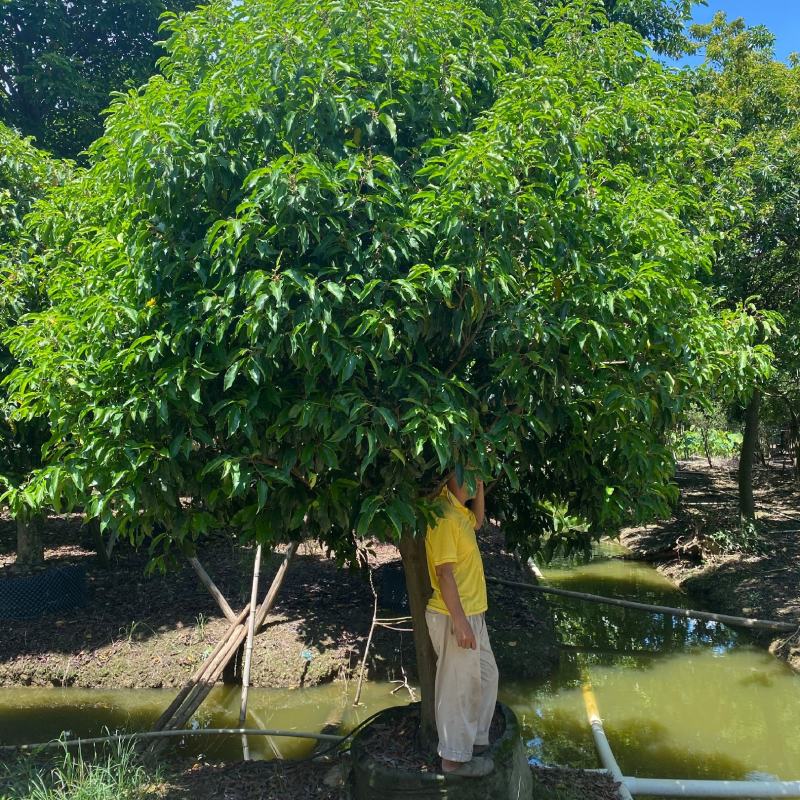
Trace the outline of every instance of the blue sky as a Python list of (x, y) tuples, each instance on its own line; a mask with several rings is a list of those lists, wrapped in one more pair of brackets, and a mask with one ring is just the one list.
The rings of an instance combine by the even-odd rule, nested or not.
[[(743, 17), (749, 26), (762, 24), (769, 28), (776, 36), (776, 57), (785, 60), (791, 52), (800, 52), (800, 0), (708, 0), (708, 6), (698, 6), (694, 13), (694, 20), (699, 23), (709, 22), (717, 11), (725, 11), (729, 19)], [(699, 59), (686, 59), (680, 63), (696, 63)]]

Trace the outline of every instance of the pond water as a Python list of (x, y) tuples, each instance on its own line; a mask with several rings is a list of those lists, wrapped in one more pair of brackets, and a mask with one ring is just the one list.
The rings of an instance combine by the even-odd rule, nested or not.
[[(65, 688), (0, 688), (0, 745), (46, 741), (66, 731), (68, 738), (102, 736), (108, 732), (149, 730), (174, 697), (178, 690), (109, 690)], [(360, 706), (353, 707), (354, 683), (331, 684), (295, 690), (250, 689), (246, 727), (317, 732), (330, 725), (350, 730), (375, 711), (401, 703), (402, 695), (390, 693), (397, 686), (380, 682), (364, 683)], [(240, 688), (220, 685), (214, 688), (187, 727), (192, 728), (238, 727)], [(241, 736), (215, 736), (191, 736), (179, 741), (178, 750), (183, 753), (204, 756), (210, 760), (242, 759)], [(280, 737), (253, 736), (248, 739), (252, 758), (300, 758), (310, 753), (316, 743), (312, 740)]]
[[(598, 767), (581, 691), (582, 683), (591, 684), (613, 750), (624, 773), (641, 777), (742, 779), (755, 773), (800, 781), (800, 678), (781, 662), (749, 643), (746, 636), (722, 625), (549, 597), (563, 647), (559, 671), (550, 680), (536, 684), (505, 682), (500, 697), (515, 709), (522, 721), (532, 761), (581, 767)], [(66, 731), (79, 736), (101, 735), (108, 730), (147, 730), (174, 696), (174, 690), (102, 690), (13, 688), (0, 690), (0, 744), (44, 741)], [(299, 690), (250, 690), (249, 727), (318, 731), (328, 724), (350, 729), (378, 709), (408, 701), (408, 691), (391, 684), (373, 682), (365, 685), (361, 706), (352, 707), (353, 685), (339, 683)], [(589, 563), (556, 565), (544, 570), (545, 582), (560, 587), (675, 606), (692, 604), (651, 566), (618, 558), (622, 549), (610, 544), (602, 546)], [(236, 726), (240, 695), (236, 688), (216, 687), (191, 724), (198, 727)], [(254, 758), (297, 758), (309, 753), (314, 743), (308, 740), (254, 737), (249, 741)], [(190, 737), (181, 746), (183, 751), (216, 759), (241, 757), (240, 737)]]
[[(642, 777), (740, 779), (757, 772), (788, 780), (800, 780), (800, 677), (767, 652), (750, 644), (746, 634), (716, 623), (682, 619), (562, 598), (549, 597), (564, 647), (559, 672), (544, 685), (506, 684), (504, 697), (522, 718), (532, 756), (540, 762), (585, 767), (598, 767), (581, 689), (583, 681), (592, 686), (610, 744), (624, 774)], [(613, 558), (624, 549), (607, 543), (589, 563), (544, 568), (545, 583), (562, 588), (679, 607), (695, 605), (650, 565)]]

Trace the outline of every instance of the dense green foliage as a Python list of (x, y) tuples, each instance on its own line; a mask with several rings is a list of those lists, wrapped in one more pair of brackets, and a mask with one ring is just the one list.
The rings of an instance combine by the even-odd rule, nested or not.
[(662, 54), (677, 57), (693, 49), (693, 44), (686, 34), (685, 24), (691, 19), (693, 7), (700, 4), (700, 0), (606, 0), (605, 5), (609, 19), (630, 25), (649, 41), (656, 51)]
[(710, 467), (712, 457), (730, 457), (737, 453), (742, 444), (742, 435), (730, 429), (725, 407), (721, 402), (706, 398), (707, 402), (702, 406), (696, 406), (686, 410), (683, 416), (681, 429), (672, 436), (672, 446), (679, 457), (688, 458), (695, 454), (706, 457)]
[[(54, 160), (0, 122), (0, 335), (17, 322), (23, 314), (41, 309), (44, 289), (36, 264), (32, 259), (36, 246), (25, 229), (23, 220), (35, 201), (46, 193), (47, 189), (63, 181), (69, 173), (69, 165)], [(40, 463), (40, 452), (45, 436), (45, 427), (41, 421), (11, 422), (4, 389), (0, 388), (0, 492), (9, 484), (14, 485), (26, 479), (29, 472)], [(16, 363), (4, 345), (0, 344), (0, 380), (6, 378)]]
[(733, 123), (734, 144), (721, 172), (721, 182), (726, 185), (738, 212), (731, 217), (731, 228), (721, 241), (710, 280), (732, 304), (756, 295), (760, 306), (780, 312), (784, 320), (781, 334), (774, 342), (776, 370), (766, 389), (765, 414), (782, 423), (788, 418), (795, 451), (800, 455), (800, 265), (800, 191), (796, 177), (800, 174), (800, 64), (775, 60), (773, 35), (763, 27), (748, 28), (742, 20), (729, 21), (719, 13), (709, 25), (694, 27), (693, 33), (706, 50), (706, 63), (693, 77), (704, 116), (715, 124)]
[(160, 16), (166, 9), (177, 11), (195, 7), (195, 0), (31, 0), (4, 0), (0, 5), (0, 118), (27, 135), (34, 135), (39, 145), (62, 156), (74, 157), (102, 132), (103, 124), (101, 113), (109, 104), (112, 92), (141, 84), (153, 73), (159, 52), (154, 43)]
[(722, 217), (710, 168), (724, 139), (700, 120), (683, 82), (647, 57), (643, 39), (627, 26), (607, 23), (600, 4), (575, 3), (541, 18), (537, 3), (448, 1), (428, 9), (408, 0), (376, 5), (328, 0), (273, 2), (249, 0), (232, 8), (219, 1), (170, 22), (163, 75), (115, 102), (105, 135), (91, 149), (92, 166), (33, 212), (33, 231), (47, 244), (38, 264), (48, 275), (48, 310), (27, 316), (7, 339), (21, 364), (11, 383), (23, 417), (46, 416), (52, 429), (49, 463), (24, 490), (28, 500), (74, 504), (86, 498), (88, 513), (159, 552), (190, 543), (211, 526), (231, 523), (246, 537), (318, 536), (345, 555), (364, 533), (391, 538), (421, 525), (428, 493), (450, 468), (497, 479), (492, 501), (512, 540), (531, 549), (569, 547), (667, 509), (673, 464), (666, 434), (696, 393), (733, 391), (767, 368), (768, 350), (756, 345), (758, 322), (751, 314), (717, 310), (697, 277), (709, 267), (713, 251), (705, 220)]

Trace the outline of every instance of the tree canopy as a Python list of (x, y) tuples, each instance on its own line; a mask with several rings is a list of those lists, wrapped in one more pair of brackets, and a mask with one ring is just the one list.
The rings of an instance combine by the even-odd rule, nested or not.
[(625, 23), (631, 26), (652, 44), (656, 52), (673, 57), (677, 57), (693, 49), (693, 44), (686, 31), (686, 25), (691, 18), (694, 6), (699, 5), (702, 0), (606, 0), (605, 5), (608, 17), (611, 21)]
[(0, 4), (0, 88), (0, 118), (27, 135), (34, 135), (40, 146), (61, 156), (74, 157), (103, 132), (101, 112), (109, 105), (112, 92), (124, 90), (128, 85), (139, 86), (154, 72), (159, 50), (154, 43), (160, 16), (166, 9), (178, 11), (195, 7), (196, 0), (3, 0)]
[[(25, 314), (41, 309), (44, 292), (41, 279), (32, 259), (36, 246), (24, 224), (25, 217), (37, 199), (43, 196), (49, 188), (66, 180), (71, 166), (53, 159), (0, 122), (0, 337)], [(32, 470), (41, 465), (41, 448), (46, 439), (46, 422), (41, 418), (11, 421), (12, 408), (8, 401), (4, 386), (0, 383), (0, 494), (27, 481)], [(16, 363), (6, 347), (0, 342), (0, 382), (9, 376)], [(17, 509), (20, 519), (25, 516), (21, 509)]]
[(773, 344), (776, 354), (774, 375), (766, 388), (767, 412), (782, 422), (788, 414), (796, 451), (800, 454), (800, 393), (798, 347), (800, 336), (800, 192), (796, 181), (800, 165), (800, 63), (785, 63), (774, 58), (774, 35), (762, 26), (748, 27), (742, 19), (730, 20), (720, 12), (709, 25), (693, 27), (694, 38), (705, 48), (706, 63), (692, 76), (703, 115), (715, 125), (732, 125), (734, 143), (728, 156), (721, 162), (720, 177), (737, 211), (730, 219), (731, 227), (720, 241), (714, 269), (708, 279), (731, 304), (755, 295), (762, 306), (782, 313), (782, 332)]
[(575, 3), (543, 16), (534, 2), (355, 3), (336, 0), (246, 1), (233, 6), (217, 1), (169, 22), (163, 73), (114, 102), (105, 135), (90, 148), (91, 166), (33, 210), (32, 229), (46, 246), (37, 263), (48, 275), (47, 310), (27, 315), (7, 339), (21, 364), (11, 382), (20, 417), (46, 417), (51, 427), (47, 466), (25, 490), (58, 504), (86, 500), (88, 513), (163, 554), (224, 523), (260, 540), (314, 534), (345, 555), (365, 533), (391, 538), (422, 526), (429, 492), (448, 470), (498, 479), (493, 498), (513, 540), (530, 548), (570, 546), (667, 507), (672, 460), (664, 434), (696, 391), (741, 386), (767, 367), (768, 351), (755, 343), (757, 320), (748, 313), (718, 310), (698, 277), (711, 263), (713, 237), (705, 222), (717, 209), (710, 164), (718, 155), (722, 134), (701, 121), (684, 82), (647, 57), (643, 39), (626, 25), (608, 24), (600, 4)]

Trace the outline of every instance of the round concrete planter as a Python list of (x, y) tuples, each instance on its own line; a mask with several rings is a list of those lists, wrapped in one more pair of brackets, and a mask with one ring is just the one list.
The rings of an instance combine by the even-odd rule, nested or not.
[[(532, 793), (532, 779), (517, 719), (512, 710), (500, 703), (499, 708), (505, 720), (505, 732), (491, 747), (489, 754), (494, 758), (495, 770), (485, 778), (461, 778), (392, 767), (375, 760), (365, 748), (362, 734), (356, 734), (351, 747), (353, 769), (351, 791), (353, 800), (426, 800), (430, 798), (451, 798), (458, 800), (530, 800)], [(393, 717), (408, 713), (408, 707), (386, 709), (374, 721), (385, 722)]]

